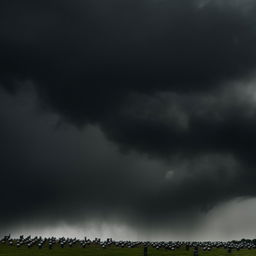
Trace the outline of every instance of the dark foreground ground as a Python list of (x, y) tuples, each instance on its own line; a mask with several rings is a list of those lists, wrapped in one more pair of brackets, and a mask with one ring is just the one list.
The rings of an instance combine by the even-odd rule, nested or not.
[(59, 238), (51, 237), (51, 238), (33, 237), (29, 236), (25, 238), (22, 234), (19, 238), (13, 238), (9, 235), (0, 240), (0, 256), (83, 256), (163, 256), (242, 256), (256, 256), (256, 239), (251, 240), (247, 239), (242, 239), (239, 241), (220, 242), (184, 242), (180, 241), (158, 242), (128, 241), (114, 241), (109, 237), (105, 242), (97, 238), (93, 240), (85, 238), (81, 240), (74, 238)]
[[(36, 247), (28, 248), (26, 246), (22, 246), (18, 248), (16, 246), (12, 246), (1, 244), (0, 247), (0, 256), (61, 256), (59, 255), (66, 256), (105, 256), (144, 256), (144, 246), (139, 246), (135, 248), (121, 248), (114, 245), (104, 248), (98, 245), (90, 245), (83, 248), (78, 245), (71, 247), (66, 247), (62, 248), (56, 245), (49, 249), (48, 247), (44, 247), (40, 249)], [(237, 256), (245, 256), (256, 255), (256, 249), (246, 249), (234, 250), (230, 253), (227, 249), (221, 248), (214, 248), (210, 251), (204, 251), (200, 247), (198, 250), (198, 256)], [(179, 256), (183, 255), (192, 256), (194, 255), (194, 249), (192, 248), (186, 251), (185, 247), (181, 247), (172, 251), (163, 248), (157, 249), (150, 246), (148, 248), (148, 256)]]

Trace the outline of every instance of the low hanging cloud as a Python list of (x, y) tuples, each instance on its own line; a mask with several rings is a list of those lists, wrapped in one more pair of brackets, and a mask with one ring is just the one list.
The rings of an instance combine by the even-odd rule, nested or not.
[(3, 194), (10, 187), (15, 186), (10, 192), (10, 198), (17, 198), (20, 190), (23, 195), (22, 204), (18, 199), (15, 205), (7, 197), (3, 204), (7, 210), (1, 217), (4, 223), (17, 223), (33, 216), (41, 216), (42, 220), (56, 222), (59, 217), (71, 223), (92, 219), (117, 218), (132, 225), (144, 228), (148, 225), (155, 227), (168, 223), (172, 226), (190, 218), (197, 218), (217, 205), (237, 197), (255, 196), (254, 179), (256, 144), (256, 95), (255, 78), (256, 58), (255, 1), (217, 1), (153, 0), (67, 1), (7, 1), (0, 2), (0, 48), (1, 60), (0, 64), (1, 108), (1, 151), (4, 159), (1, 163), (5, 181), (1, 189)]

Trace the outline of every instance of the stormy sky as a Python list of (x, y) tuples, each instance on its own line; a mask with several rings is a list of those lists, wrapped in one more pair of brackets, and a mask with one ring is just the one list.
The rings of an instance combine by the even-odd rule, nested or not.
[(33, 1), (29, 0), (0, 0), (0, 190), (1, 200), (0, 223), (0, 235), (11, 233), (16, 236), (21, 233), (64, 236), (89, 237), (141, 240), (192, 240), (199, 239), (220, 240), (254, 238), (256, 206), (256, 32), (256, 2), (252, 0), (63, 0)]

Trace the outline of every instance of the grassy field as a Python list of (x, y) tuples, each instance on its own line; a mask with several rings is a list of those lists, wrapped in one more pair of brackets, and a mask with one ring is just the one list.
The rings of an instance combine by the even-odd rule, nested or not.
[[(122, 248), (114, 246), (109, 247), (105, 248), (105, 249), (101, 247), (96, 245), (92, 245), (82, 248), (79, 246), (61, 248), (55, 245), (52, 249), (46, 247), (39, 249), (36, 247), (28, 248), (25, 246), (18, 248), (15, 246), (8, 246), (4, 244), (0, 244), (0, 256), (63, 256), (124, 256), (143, 256), (143, 247), (131, 248)], [(208, 256), (245, 256), (256, 255), (256, 250), (243, 249), (239, 251), (233, 250), (232, 253), (228, 253), (226, 249), (212, 249), (212, 251), (204, 251), (199, 249), (199, 256), (203, 255)], [(157, 249), (150, 247), (148, 249), (148, 256), (187, 256), (193, 256), (193, 248), (186, 252), (185, 248), (176, 249), (175, 251), (172, 251), (164, 249)]]

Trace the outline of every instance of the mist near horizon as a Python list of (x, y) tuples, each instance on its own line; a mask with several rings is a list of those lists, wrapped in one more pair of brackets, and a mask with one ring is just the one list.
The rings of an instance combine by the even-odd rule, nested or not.
[(180, 228), (178, 227), (168, 230), (168, 228), (150, 230), (146, 229), (138, 230), (137, 226), (132, 227), (121, 223), (98, 221), (91, 220), (87, 223), (69, 224), (61, 221), (54, 226), (48, 226), (44, 223), (40, 224), (32, 222), (11, 228), (7, 231), (10, 231), (12, 236), (18, 238), (21, 234), (25, 236), (60, 237), (65, 237), (83, 239), (85, 237), (88, 239), (100, 238), (102, 240), (107, 240), (108, 238), (112, 238), (117, 241), (226, 241), (246, 239), (255, 239), (255, 231), (256, 225), (254, 221), (254, 216), (256, 199), (242, 199), (240, 198), (224, 204), (217, 207), (211, 211), (206, 215), (202, 216), (202, 219), (197, 223), (196, 228), (185, 229), (184, 227)]

